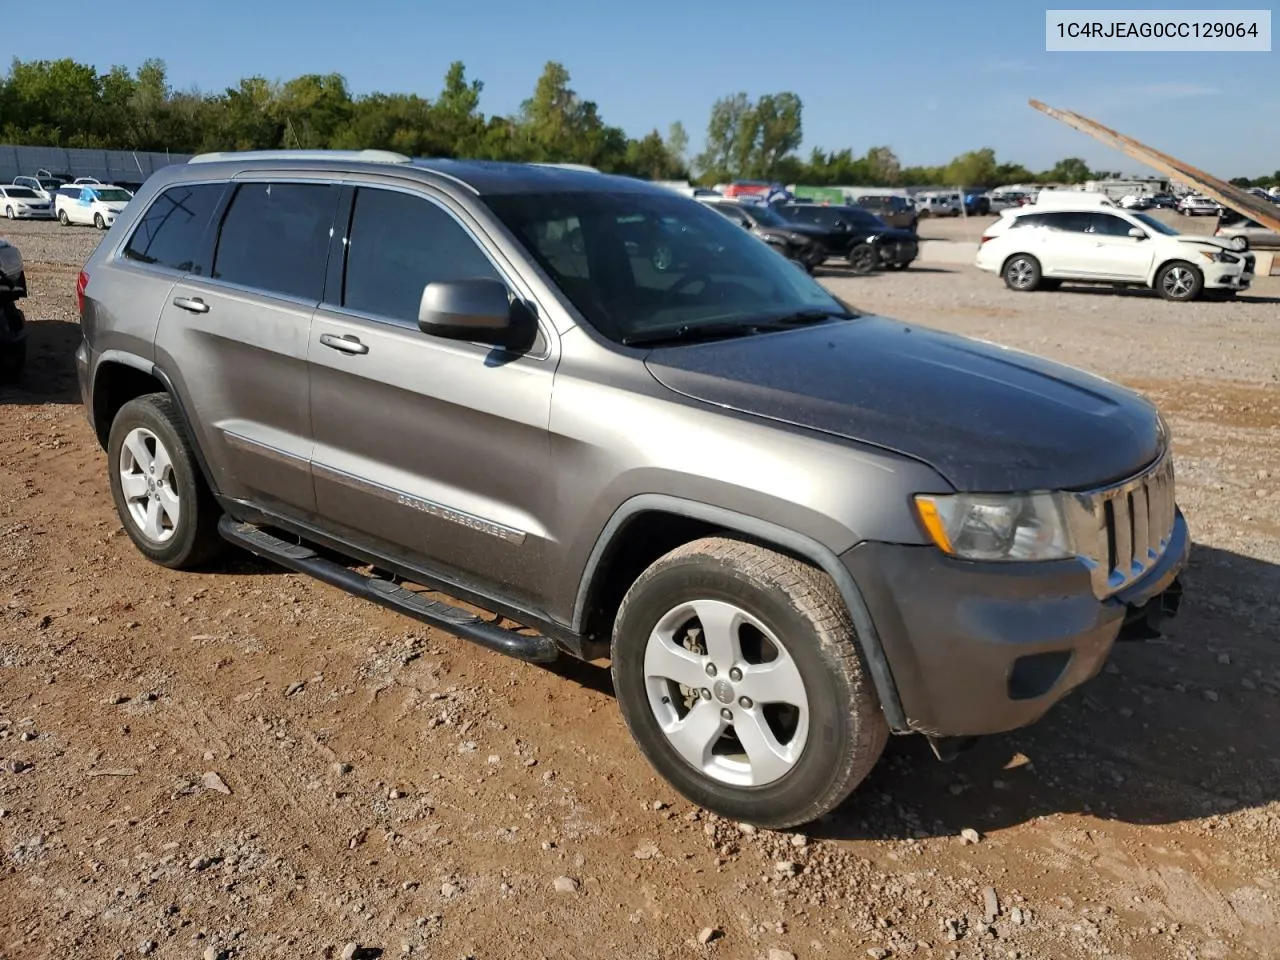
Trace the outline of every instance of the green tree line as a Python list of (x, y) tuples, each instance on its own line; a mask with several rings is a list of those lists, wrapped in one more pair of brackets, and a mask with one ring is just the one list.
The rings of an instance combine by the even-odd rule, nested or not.
[[(801, 98), (790, 91), (752, 98), (742, 92), (716, 100), (709, 116), (703, 153), (688, 157), (689, 137), (680, 121), (637, 138), (604, 121), (596, 104), (572, 90), (570, 72), (560, 63), (547, 62), (530, 97), (511, 115), (484, 115), (479, 108), (484, 83), (468, 77), (463, 62), (452, 62), (434, 99), (411, 93), (352, 94), (341, 73), (309, 74), (279, 82), (252, 75), (219, 92), (174, 89), (163, 60), (150, 59), (133, 71), (117, 65), (105, 73), (70, 59), (30, 61), (15, 60), (0, 81), (0, 142), (31, 145), (177, 152), (286, 148), (389, 149), (410, 155), (505, 160), (585, 163), (607, 171), (655, 179), (695, 178), (704, 184), (745, 177), (817, 185), (852, 184), (885, 186), (931, 184), (986, 186), (1018, 182), (1078, 183), (1108, 174), (1091, 170), (1080, 158), (1069, 158), (1042, 172), (999, 160), (990, 147), (969, 151), (938, 167), (903, 166), (891, 147), (875, 145), (866, 151), (813, 149), (806, 158), (797, 154), (803, 137)], [(1267, 186), (1280, 180), (1278, 175), (1246, 183)]]

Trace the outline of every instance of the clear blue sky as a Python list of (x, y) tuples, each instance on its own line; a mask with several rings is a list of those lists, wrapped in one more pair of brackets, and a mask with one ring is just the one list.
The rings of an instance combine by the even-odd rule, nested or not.
[(793, 3), (585, 0), (422, 2), (406, 0), (220, 0), (152, 6), (64, 0), (43, 28), (0, 31), (0, 58), (42, 59), (68, 56), (104, 69), (117, 62), (133, 68), (152, 55), (165, 60), (175, 87), (219, 90), (250, 74), (283, 80), (304, 72), (343, 72), (354, 93), (404, 91), (434, 97), (449, 62), (459, 58), (485, 85), (481, 109), (487, 114), (512, 112), (529, 95), (545, 60), (563, 61), (579, 94), (598, 103), (603, 118), (635, 136), (681, 119), (698, 149), (712, 102), (722, 94), (795, 91), (804, 103), (804, 149), (890, 145), (906, 165), (939, 163), (966, 149), (991, 145), (1000, 157), (1040, 169), (1065, 156), (1082, 156), (1096, 168), (1136, 170), (1134, 162), (1027, 107), (1028, 96), (1083, 113), (1222, 176), (1262, 175), (1280, 167), (1280, 53), (1045, 53), (1044, 5), (1012, 0), (967, 5), (943, 0), (899, 0), (886, 4), (823, 0)]

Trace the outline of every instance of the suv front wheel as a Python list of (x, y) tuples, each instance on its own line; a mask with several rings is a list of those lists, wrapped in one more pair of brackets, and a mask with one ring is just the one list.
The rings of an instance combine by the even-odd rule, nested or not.
[(707, 538), (679, 547), (650, 566), (629, 589), (614, 624), (612, 671), (621, 712), (634, 738), (655, 769), (688, 799), (722, 816), (777, 829), (808, 823), (839, 805), (872, 770), (885, 745), (889, 731), (875, 691), (859, 657), (852, 622), (834, 583), (819, 569), (756, 545), (724, 538)]
[(188, 569), (200, 566), (221, 550), (224, 544), (217, 530), (219, 507), (206, 485), (172, 400), (167, 394), (148, 394), (127, 402), (119, 411), (112, 424), (108, 443), (109, 483), (122, 525), (140, 552), (157, 564), (175, 569)]
[(1163, 266), (1157, 274), (1155, 286), (1160, 296), (1167, 300), (1180, 302), (1194, 300), (1199, 297), (1203, 289), (1204, 280), (1203, 273), (1193, 264), (1183, 261), (1173, 261)]

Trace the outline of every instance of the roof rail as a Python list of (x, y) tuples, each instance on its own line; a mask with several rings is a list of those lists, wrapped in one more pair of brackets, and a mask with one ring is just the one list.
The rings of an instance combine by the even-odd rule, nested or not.
[(200, 163), (236, 160), (340, 160), (373, 163), (388, 163), (403, 164), (412, 162), (410, 157), (391, 151), (369, 149), (361, 150), (315, 150), (281, 149), (271, 150), (217, 152), (199, 154), (189, 159), (187, 163)]
[(588, 165), (575, 163), (534, 162), (529, 165), (588, 172), (599, 173), (599, 169)]

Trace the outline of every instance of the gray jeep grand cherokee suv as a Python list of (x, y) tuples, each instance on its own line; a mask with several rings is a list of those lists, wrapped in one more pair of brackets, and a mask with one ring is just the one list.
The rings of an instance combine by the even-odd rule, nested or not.
[[(647, 759), (686, 797), (724, 815), (776, 828), (808, 821), (839, 804), (872, 769), (890, 732), (927, 734), (941, 756), (967, 738), (1028, 725), (1102, 667), (1117, 637), (1149, 635), (1175, 609), (1190, 536), (1176, 505), (1168, 431), (1150, 403), (1107, 381), (1010, 350), (856, 312), (766, 245), (702, 204), (639, 181), (553, 166), (289, 152), (203, 156), (153, 175), (95, 252), (78, 280), (83, 336), (77, 357), (85, 407), (108, 457), (110, 487), (125, 528), (144, 556), (175, 569), (205, 563), (225, 541), (481, 644), (530, 661), (609, 657), (621, 713)], [(422, 586), (495, 614), (484, 618), (413, 587)]]

